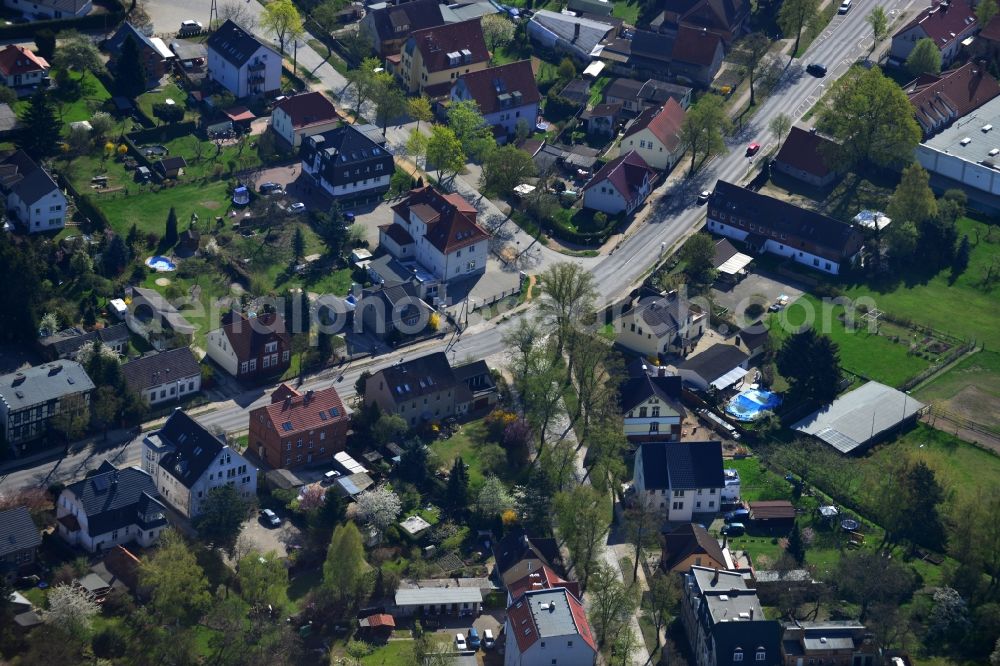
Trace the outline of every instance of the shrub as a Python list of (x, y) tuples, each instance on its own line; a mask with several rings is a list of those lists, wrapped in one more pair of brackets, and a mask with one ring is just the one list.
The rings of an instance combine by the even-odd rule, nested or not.
[(763, 305), (759, 303), (752, 303), (747, 306), (744, 312), (747, 319), (751, 321), (755, 320), (761, 316), (764, 313), (765, 309)]
[(153, 105), (153, 115), (167, 123), (180, 122), (184, 117), (185, 112), (182, 106), (175, 104), (158, 103)]

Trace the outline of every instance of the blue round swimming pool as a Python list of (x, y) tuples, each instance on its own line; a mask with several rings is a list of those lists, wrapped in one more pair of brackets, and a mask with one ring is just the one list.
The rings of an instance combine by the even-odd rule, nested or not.
[(147, 258), (145, 264), (158, 272), (168, 272), (176, 270), (176, 264), (167, 257), (158, 255)]
[(771, 411), (781, 404), (782, 400), (778, 394), (763, 389), (750, 389), (735, 395), (727, 404), (724, 411), (740, 421), (752, 421), (758, 418), (763, 411)]

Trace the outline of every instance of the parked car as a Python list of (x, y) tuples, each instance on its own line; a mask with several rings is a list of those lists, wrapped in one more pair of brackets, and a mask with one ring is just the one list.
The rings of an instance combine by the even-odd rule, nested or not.
[(475, 627), (471, 627), (468, 633), (468, 643), (471, 649), (478, 650), (481, 644), (481, 640), (478, 631)]
[(838, 14), (846, 14), (850, 9), (852, 5), (852, 0), (843, 0), (838, 10)]
[(464, 635), (461, 633), (457, 633), (455, 636), (455, 642), (457, 650), (462, 651), (466, 651), (468, 648)]
[(702, 205), (706, 204), (712, 193), (710, 190), (703, 190), (699, 195), (697, 199), (697, 204)]
[(740, 536), (746, 534), (746, 529), (745, 524), (737, 522), (731, 523), (722, 528), (722, 534), (732, 537), (733, 536)]
[(281, 526), (281, 518), (277, 516), (273, 510), (269, 509), (263, 509), (260, 513), (261, 519), (267, 524), (273, 527)]
[(179, 33), (180, 36), (193, 35), (200, 34), (203, 30), (203, 25), (201, 22), (193, 20), (186, 20), (181, 22)]
[(268, 195), (282, 192), (282, 188), (279, 184), (272, 182), (265, 182), (259, 186), (259, 191), (261, 194)]
[(491, 629), (485, 629), (483, 634), (483, 638), (482, 642), (484, 649), (492, 649), (495, 645), (495, 639)]
[(292, 214), (299, 214), (305, 212), (306, 208), (305, 204), (301, 202), (296, 202), (289, 205), (288, 212)]
[(744, 508), (745, 509), (738, 509), (724, 513), (724, 521), (727, 523), (740, 523), (744, 520), (749, 519), (750, 511)]
[(746, 152), (746, 156), (750, 157), (754, 155), (759, 151), (761, 147), (758, 142), (753, 142), (748, 145)]
[(827, 70), (826, 66), (818, 63), (810, 63), (806, 68), (806, 72), (818, 78), (822, 78), (827, 74)]

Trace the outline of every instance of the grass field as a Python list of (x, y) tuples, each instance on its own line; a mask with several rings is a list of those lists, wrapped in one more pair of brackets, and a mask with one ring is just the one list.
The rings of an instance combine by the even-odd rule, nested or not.
[(190, 119), (198, 115), (187, 109), (185, 104), (187, 97), (187, 93), (182, 90), (175, 83), (171, 82), (159, 89), (147, 92), (139, 96), (136, 100), (139, 107), (145, 115), (155, 121), (157, 119), (153, 112), (154, 105), (165, 102), (167, 99), (171, 99), (176, 104), (186, 109), (185, 114), (185, 119)]
[(108, 200), (98, 200), (98, 204), (108, 218), (113, 228), (120, 233), (126, 233), (133, 222), (141, 232), (154, 232), (162, 236), (170, 207), (175, 207), (177, 216), (182, 225), (190, 219), (191, 213), (197, 213), (202, 221), (212, 220), (216, 216), (224, 215), (229, 207), (228, 184), (224, 181), (217, 181), (212, 183), (183, 185), (163, 189), (158, 192), (148, 192), (138, 196), (120, 197)]
[(951, 270), (946, 269), (933, 276), (903, 276), (902, 281), (881, 285), (855, 284), (846, 289), (846, 295), (852, 298), (867, 296), (875, 300), (879, 308), (897, 317), (903, 317), (963, 339), (974, 338), (988, 349), (1000, 349), (1000, 329), (997, 312), (1000, 307), (1000, 283), (995, 282), (989, 287), (982, 286), (982, 280), (995, 258), (1000, 255), (1000, 229), (970, 219), (964, 217), (958, 221), (959, 236), (968, 235), (973, 246), (968, 267), (952, 284), (950, 280)]
[[(183, 181), (213, 176), (217, 170), (217, 165), (221, 165), (223, 173), (230, 173), (236, 170), (244, 170), (260, 165), (261, 161), (256, 151), (249, 146), (249, 140), (242, 149), (237, 145), (224, 146), (220, 151), (212, 141), (192, 135), (175, 138), (164, 144), (169, 151), (169, 156), (183, 156), (188, 164), (181, 179)], [(199, 148), (201, 153), (199, 158)]]
[(961, 361), (947, 371), (918, 390), (915, 394), (918, 399), (927, 403), (931, 403), (957, 415), (994, 428), (1000, 428), (1000, 353), (992, 351), (981, 351)]
[(791, 499), (792, 495), (792, 488), (790, 483), (770, 470), (757, 458), (746, 458), (742, 459), (724, 461), (724, 467), (728, 469), (735, 469), (739, 472), (741, 497), (747, 501)]
[(484, 478), (483, 464), (479, 455), (479, 446), (486, 441), (486, 429), (483, 419), (479, 419), (461, 424), (461, 430), (445, 440), (435, 440), (431, 445), (431, 450), (437, 454), (445, 468), (450, 469), (457, 457), (462, 457), (464, 463), (469, 466), (469, 482), (474, 485), (481, 483)]
[(838, 317), (843, 311), (843, 306), (827, 307), (818, 299), (810, 295), (805, 295), (775, 316), (770, 317), (768, 321), (773, 335), (779, 343), (810, 319), (814, 328), (830, 336), (840, 349), (841, 367), (850, 372), (866, 376), (891, 386), (899, 386), (928, 367), (931, 362), (919, 356), (909, 354), (908, 339), (895, 344), (886, 336), (873, 334), (860, 327), (855, 331), (848, 331)]
[(404, 640), (395, 640), (378, 647), (375, 651), (368, 655), (361, 658), (359, 663), (365, 666), (394, 666), (397, 664), (404, 663), (413, 654), (413, 642)]
[(638, 19), (640, 13), (641, 7), (640, 3), (634, 0), (628, 1), (622, 0), (618, 0), (614, 5), (612, 13), (613, 17), (621, 19), (627, 24), (632, 25), (637, 25)]

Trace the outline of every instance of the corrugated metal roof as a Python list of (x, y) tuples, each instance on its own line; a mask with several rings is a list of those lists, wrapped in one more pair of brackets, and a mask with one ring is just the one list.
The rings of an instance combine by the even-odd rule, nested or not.
[(414, 588), (397, 590), (394, 603), (398, 606), (407, 606), (433, 604), (466, 603), (483, 603), (482, 594), (480, 588), (454, 587), (445, 588), (441, 587), (433, 588)]

